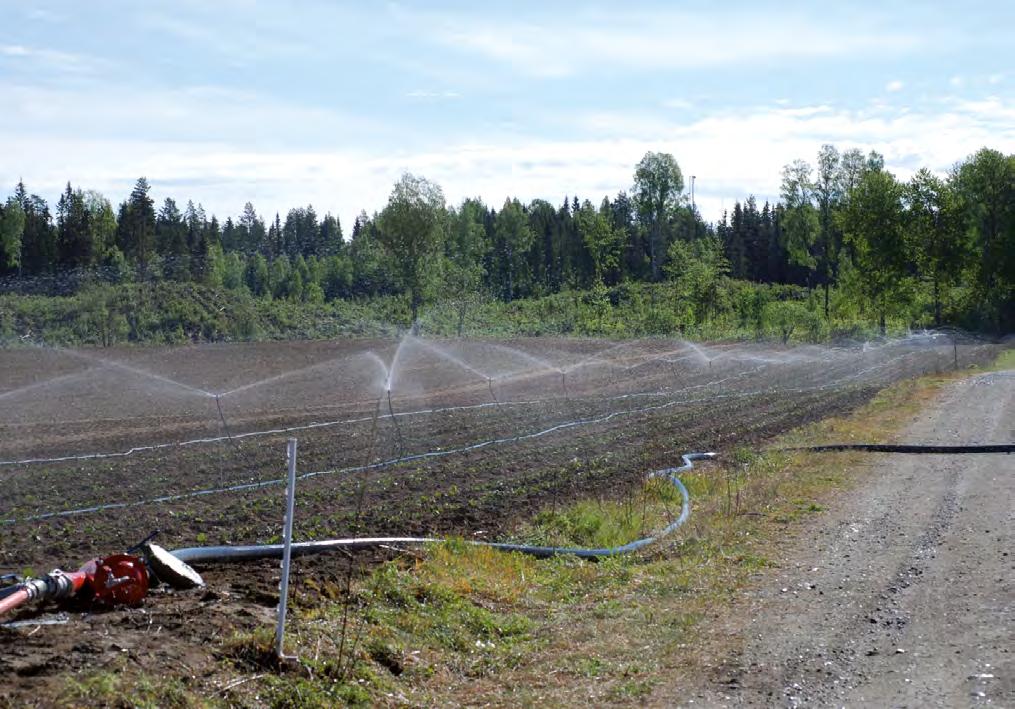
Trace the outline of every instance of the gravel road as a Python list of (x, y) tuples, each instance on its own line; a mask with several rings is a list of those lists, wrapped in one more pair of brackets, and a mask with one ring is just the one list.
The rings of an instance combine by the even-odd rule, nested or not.
[[(683, 687), (669, 703), (699, 706), (843, 706), (912, 707), (1015, 706), (1015, 455), (888, 455), (879, 456), (873, 474), (835, 510), (815, 519), (807, 530), (778, 553), (778, 568), (762, 576), (739, 606), (712, 629), (725, 651), (710, 662), (716, 670), (701, 679), (703, 687)], [(948, 386), (938, 401), (914, 422), (899, 442), (949, 444), (1015, 442), (1015, 370), (977, 376)]]

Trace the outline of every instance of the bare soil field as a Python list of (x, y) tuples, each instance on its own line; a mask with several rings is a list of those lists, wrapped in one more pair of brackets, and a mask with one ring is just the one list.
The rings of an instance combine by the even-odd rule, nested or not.
[[(719, 343), (707, 346), (662, 339), (619, 343), (595, 340), (445, 341), (428, 340), (261, 343), (177, 348), (67, 351), (34, 347), (0, 351), (0, 572), (43, 573), (54, 567), (75, 568), (89, 558), (121, 551), (157, 528), (166, 547), (277, 542), (281, 521), (286, 438), (296, 436), (300, 447), (295, 538), (301, 540), (346, 536), (431, 533), (496, 538), (545, 505), (581, 497), (620, 496), (652, 469), (672, 465), (682, 451), (709, 449), (724, 453), (755, 444), (801, 424), (855, 408), (886, 383), (931, 371), (986, 362), (997, 353), (994, 345), (923, 336), (869, 345), (789, 348), (751, 343)], [(277, 563), (201, 568), (210, 587), (201, 595), (154, 591), (145, 607), (73, 616), (93, 632), (66, 634), (57, 626), (43, 626), (0, 654), (11, 697), (27, 697), (51, 678), (125, 654), (152, 672), (163, 662), (196, 669), (217, 637), (266, 623), (277, 601)], [(298, 595), (327, 594), (345, 567), (341, 556), (301, 560), (295, 585)], [(32, 608), (17, 618), (38, 617)]]

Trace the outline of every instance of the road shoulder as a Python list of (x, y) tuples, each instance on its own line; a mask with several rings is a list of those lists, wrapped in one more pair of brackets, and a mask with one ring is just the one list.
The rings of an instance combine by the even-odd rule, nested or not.
[[(682, 687), (667, 688), (654, 697), (657, 703), (696, 705), (829, 705), (960, 706), (988, 702), (1003, 706), (1015, 703), (1015, 565), (1010, 550), (1015, 548), (1015, 461), (1010, 455), (912, 456), (881, 454), (857, 462), (852, 491), (828, 502), (828, 512), (797, 528), (772, 551), (776, 567), (756, 576), (741, 595), (702, 635), (701, 673), (686, 676)], [(947, 384), (896, 438), (901, 442), (950, 444), (1012, 441), (1015, 416), (1015, 371), (981, 374)], [(816, 473), (827, 463), (815, 460)]]

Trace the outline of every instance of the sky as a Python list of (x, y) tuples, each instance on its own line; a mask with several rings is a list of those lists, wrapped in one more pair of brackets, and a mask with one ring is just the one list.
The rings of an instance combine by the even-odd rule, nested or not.
[(18, 179), (52, 203), (66, 184), (103, 192), (114, 204), (124, 199), (139, 176), (147, 176), (155, 199), (193, 200), (224, 221), (250, 201), (267, 220), (307, 203), (339, 217), (347, 234), (355, 214), (381, 210), (397, 178), (407, 170), (439, 183), (451, 205), (473, 195), (498, 208), (508, 196), (559, 202), (571, 194), (597, 202), (631, 187), (635, 164), (649, 150), (674, 154), (688, 182), (695, 175), (695, 202), (708, 221), (753, 193), (760, 202), (778, 199), (781, 167), (798, 157), (813, 162), (822, 143), (883, 152), (887, 167), (904, 179), (923, 166), (942, 173), (983, 146), (1015, 153), (1015, 2), (899, 2), (809, 3), (769, 2), (359, 2), (225, 0), (0, 2), (0, 197), (12, 193)]

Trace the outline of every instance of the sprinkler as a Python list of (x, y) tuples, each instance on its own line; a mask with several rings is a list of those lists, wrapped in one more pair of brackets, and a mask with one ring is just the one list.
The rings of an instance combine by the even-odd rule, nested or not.
[(399, 454), (400, 459), (405, 454), (404, 441), (403, 441), (400, 427), (397, 418), (393, 409), (391, 389), (389, 386), (386, 391), (389, 414), (391, 420), (395, 428), (396, 436), (398, 440)]
[(214, 398), (221, 423), (222, 423), (223, 429), (228, 439), (232, 441), (232, 435), (223, 413), (219, 394), (215, 394)]
[(488, 389), (492, 400), (497, 408), (498, 412), (503, 413), (503, 408), (502, 410), (501, 404), (495, 392), (492, 378), (488, 376), (487, 379)]

